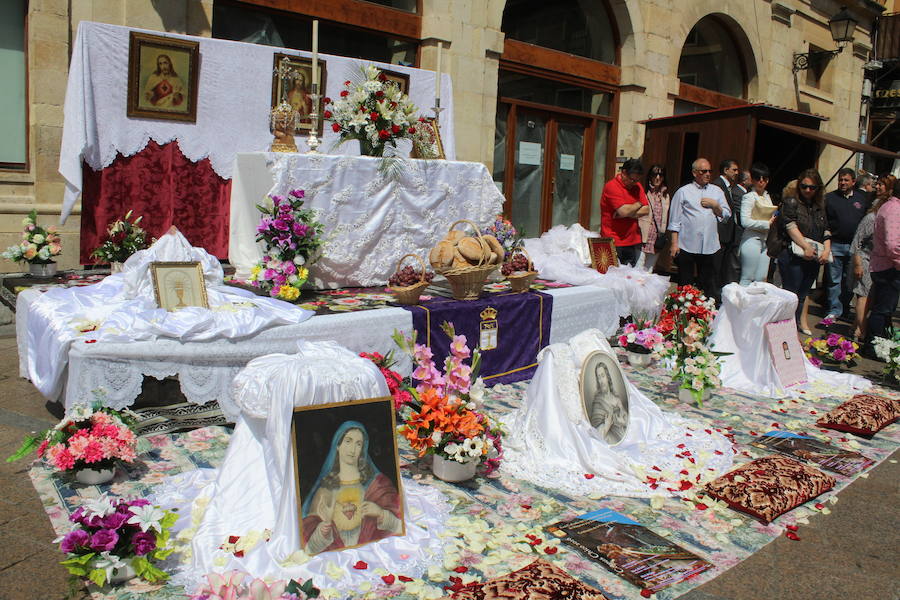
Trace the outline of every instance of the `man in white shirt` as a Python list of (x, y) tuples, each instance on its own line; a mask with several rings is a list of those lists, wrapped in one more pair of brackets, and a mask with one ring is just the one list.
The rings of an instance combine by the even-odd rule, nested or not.
[(719, 187), (710, 184), (711, 170), (709, 160), (699, 157), (692, 165), (694, 181), (680, 188), (673, 197), (671, 202), (668, 229), (671, 233), (671, 254), (678, 268), (678, 285), (696, 285), (708, 296), (717, 294), (714, 255), (720, 248), (717, 225), (731, 215), (731, 210), (723, 192)]

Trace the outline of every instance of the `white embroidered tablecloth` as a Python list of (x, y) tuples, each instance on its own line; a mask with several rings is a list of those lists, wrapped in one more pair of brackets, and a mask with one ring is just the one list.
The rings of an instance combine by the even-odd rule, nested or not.
[(375, 286), (385, 284), (403, 255), (411, 252), (426, 260), (430, 250), (447, 232), (449, 226), (456, 220), (468, 219), (483, 227), (502, 211), (503, 198), (486, 167), (479, 163), (448, 161), (402, 160), (386, 163), (380, 158), (325, 155), (266, 153), (237, 154), (231, 197), (229, 244), (229, 261), (237, 268), (237, 277), (247, 277), (252, 266), (261, 259), (263, 248), (255, 239), (260, 213), (255, 205), (264, 203), (266, 194), (285, 194), (293, 189), (303, 189), (306, 194), (306, 207), (314, 209), (325, 230), (323, 255), (312, 268), (312, 277), (317, 287)]
[[(135, 29), (114, 25), (81, 21), (73, 47), (64, 108), (64, 120), (59, 170), (67, 182), (61, 220), (68, 217), (81, 191), (83, 161), (96, 171), (109, 166), (118, 153), (128, 157), (142, 150), (151, 139), (160, 144), (177, 141), (181, 152), (190, 160), (195, 162), (208, 157), (215, 172), (225, 179), (231, 178), (236, 153), (262, 151), (270, 147), (269, 114), (271, 107), (273, 56), (276, 52), (309, 58), (309, 52), (233, 41)], [(131, 30), (199, 42), (200, 60), (196, 122), (130, 118), (126, 115), (129, 50), (129, 37)], [(422, 115), (428, 116), (434, 101), (435, 75), (434, 71), (321, 54), (318, 58), (326, 64), (325, 95), (336, 98), (345, 82), (367, 64), (410, 75), (409, 96)], [(452, 84), (449, 75), (443, 74), (442, 81), (444, 111), (440, 114), (442, 140), (447, 158), (455, 158)], [(346, 154), (358, 154), (358, 143), (335, 145), (339, 137), (326, 126), (320, 151)], [(306, 151), (305, 137), (296, 137), (300, 151)]]

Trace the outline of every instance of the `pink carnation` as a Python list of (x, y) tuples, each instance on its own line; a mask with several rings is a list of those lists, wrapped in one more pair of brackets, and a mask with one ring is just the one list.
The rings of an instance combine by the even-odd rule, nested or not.
[(92, 440), (92, 438), (84, 436), (79, 437), (74, 437), (70, 439), (68, 446), (70, 452), (75, 459), (84, 459), (86, 449)]
[(103, 445), (99, 440), (91, 439), (84, 451), (84, 461), (89, 464), (100, 461), (107, 457), (104, 454)]
[[(60, 444), (53, 447), (50, 452), (53, 463), (56, 468), (61, 471), (65, 471), (73, 468), (75, 463), (75, 459), (66, 447)], [(58, 448), (59, 450), (53, 453), (53, 450)]]

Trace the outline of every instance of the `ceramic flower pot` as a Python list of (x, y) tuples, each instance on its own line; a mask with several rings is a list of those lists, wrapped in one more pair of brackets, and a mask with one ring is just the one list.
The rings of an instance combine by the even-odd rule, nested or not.
[(121, 262), (111, 262), (110, 265), (110, 270), (111, 274), (114, 274), (119, 273), (123, 271), (123, 263)]
[(75, 471), (75, 478), (78, 482), (90, 485), (96, 485), (108, 482), (113, 479), (115, 472), (114, 468), (99, 469), (85, 468)]
[(128, 581), (136, 576), (136, 573), (129, 560), (125, 566), (114, 570), (112, 575), (108, 581), (109, 585), (116, 585)]
[(626, 351), (626, 356), (629, 364), (636, 367), (644, 367), (650, 365), (652, 362), (651, 354), (647, 353), (641, 353), (629, 351)]
[(438, 455), (433, 456), (432, 470), (434, 475), (440, 479), (449, 482), (458, 482), (465, 481), (474, 477), (476, 472), (477, 464), (474, 460), (463, 463), (450, 459), (446, 459)]
[[(679, 388), (678, 395), (680, 401), (686, 403), (693, 403), (695, 399), (693, 394), (690, 389), (683, 388)], [(703, 390), (702, 396), (702, 400), (708, 400), (711, 394), (709, 388)]]
[(54, 262), (47, 263), (29, 263), (29, 273), (34, 276), (41, 277), (53, 277), (57, 272), (57, 264)]

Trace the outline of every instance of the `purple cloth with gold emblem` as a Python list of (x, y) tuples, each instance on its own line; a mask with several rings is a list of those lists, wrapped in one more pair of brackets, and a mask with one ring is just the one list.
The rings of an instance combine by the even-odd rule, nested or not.
[(446, 321), (454, 325), (456, 333), (465, 335), (470, 348), (479, 347), (482, 336), (482, 313), (487, 309), (493, 308), (496, 312), (496, 323), (486, 322), (487, 339), (491, 338), (491, 329), (496, 325), (496, 349), (481, 349), (482, 361), (480, 375), (488, 386), (500, 383), (510, 383), (531, 378), (536, 368), (538, 352), (549, 343), (553, 296), (539, 292), (531, 291), (519, 293), (508, 292), (488, 295), (478, 300), (460, 301), (447, 298), (437, 298), (423, 302), (416, 306), (403, 306), (412, 313), (417, 343), (430, 346), (436, 364), (440, 369), (449, 353), (450, 340), (439, 326)]

